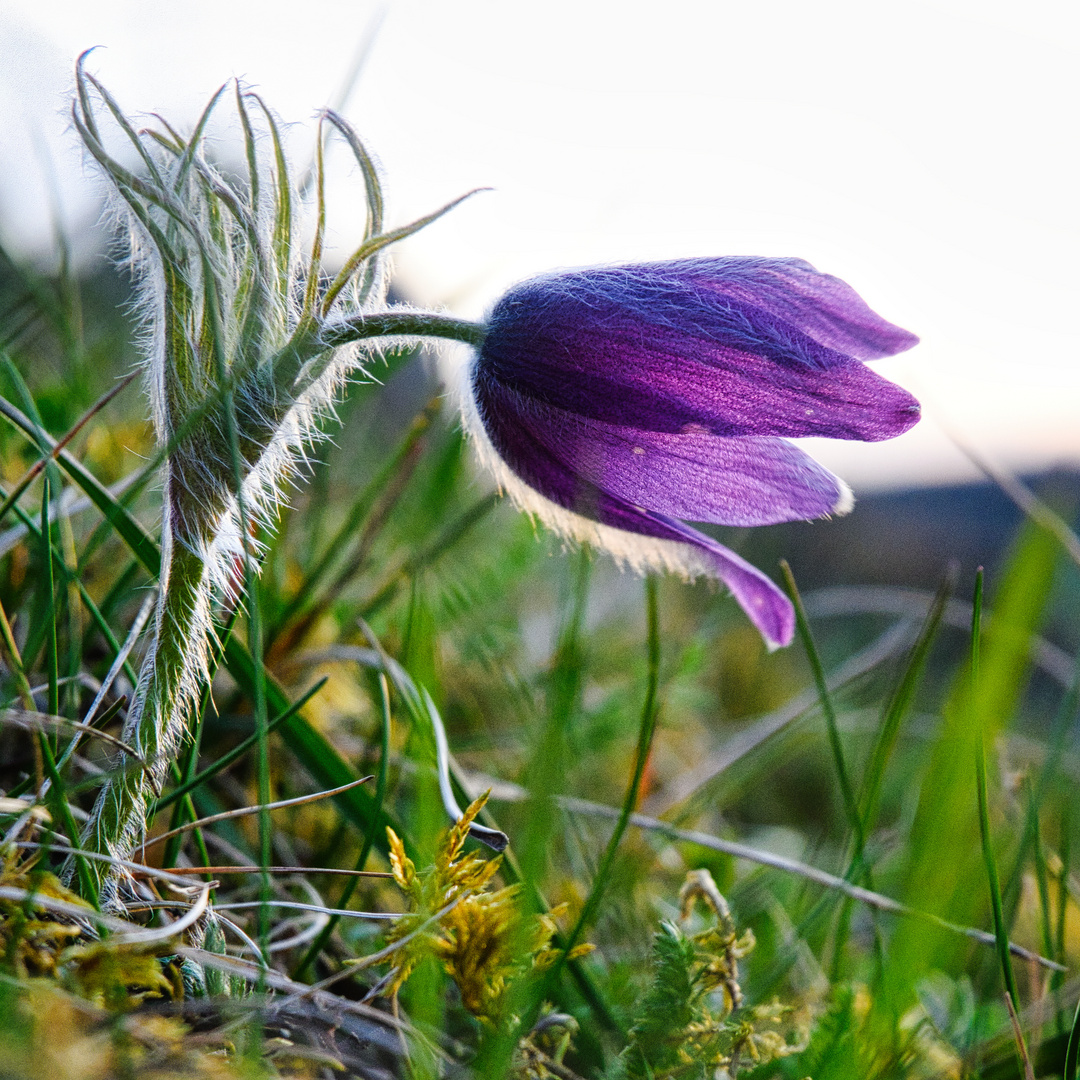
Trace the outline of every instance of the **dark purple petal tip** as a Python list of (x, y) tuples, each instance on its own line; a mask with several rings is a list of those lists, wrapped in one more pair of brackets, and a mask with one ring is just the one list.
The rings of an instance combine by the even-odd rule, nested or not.
[[(521, 482), (538, 497), (513, 491), (515, 499), (566, 535), (599, 544), (632, 564), (706, 571), (724, 581), (771, 647), (790, 642), (794, 625), (790, 602), (768, 577), (682, 521), (756, 525), (845, 513), (852, 503), (847, 487), (784, 438), (813, 435), (867, 441), (893, 438), (918, 422), (919, 404), (907, 391), (872, 372), (863, 361), (896, 354), (917, 344), (917, 337), (877, 316), (849, 286), (800, 260), (733, 257), (587, 269), (547, 275), (515, 286), (495, 305), (473, 370), (465, 420), (505, 487)], [(620, 534), (652, 538), (636, 549)], [(593, 533), (573, 520), (595, 522)], [(673, 549), (697, 554), (676, 558)]]

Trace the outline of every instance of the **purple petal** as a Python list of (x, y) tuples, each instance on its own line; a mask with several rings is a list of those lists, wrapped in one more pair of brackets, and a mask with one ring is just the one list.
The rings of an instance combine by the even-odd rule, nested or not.
[(718, 578), (723, 581), (747, 616), (762, 635), (770, 649), (788, 646), (792, 640), (795, 626), (795, 616), (791, 602), (781, 589), (761, 571), (713, 539), (679, 522), (656, 515), (648, 515), (652, 520), (669, 528), (671, 532), (664, 535), (695, 545), (709, 555)]
[[(704, 283), (698, 276), (708, 261), (582, 271), (527, 282), (508, 293), (493, 311), (478, 363), (481, 371), (523, 395), (564, 410), (612, 424), (669, 433), (705, 430), (719, 436), (768, 435), (793, 437), (813, 435), (874, 441), (899, 435), (918, 420), (918, 404), (912, 396), (847, 355), (834, 350), (770, 311), (719, 291), (725, 284), (715, 276)], [(743, 277), (726, 287), (736, 291), (750, 288)], [(778, 306), (778, 288), (767, 302)]]
[[(669, 559), (669, 549), (641, 541), (623, 544), (616, 533), (578, 528), (582, 519), (563, 514), (556, 506), (618, 530), (683, 545), (703, 555), (772, 645), (788, 643), (795, 623), (789, 601), (764, 574), (677, 518), (750, 526), (822, 515), (839, 508), (848, 492), (836, 478), (782, 438), (810, 435), (874, 441), (899, 435), (917, 421), (920, 407), (911, 395), (868, 370), (861, 361), (894, 354), (916, 343), (916, 337), (878, 317), (847, 285), (799, 260), (729, 258), (595, 269), (555, 274), (518, 285), (493, 310), (473, 374), (474, 400), (490, 441), (514, 475), (544, 498), (518, 491), (516, 496), (566, 535), (594, 539), (632, 562), (655, 564)], [(512, 492), (518, 480), (496, 467)], [(699, 566), (691, 557), (682, 568), (695, 573)]]
[(820, 344), (859, 360), (870, 360), (893, 355), (915, 346), (919, 338), (879, 317), (852, 288), (836, 277), (819, 272), (807, 262), (798, 259), (729, 258), (704, 260), (688, 260), (680, 264), (697, 281), (733, 299), (762, 309), (797, 328)]
[(733, 526), (755, 526), (822, 517), (842, 510), (849, 493), (838, 479), (797, 447), (776, 438), (723, 438), (700, 432), (672, 434), (647, 431), (592, 420), (542, 405), (481, 377), (476, 388), (482, 414), (510, 419), (509, 430), (522, 429), (575, 477), (636, 506), (673, 517)]
[(608, 526), (631, 533), (691, 545), (705, 554), (716, 576), (725, 583), (745, 612), (772, 648), (788, 645), (793, 635), (794, 615), (788, 598), (766, 575), (713, 539), (664, 514), (642, 508), (604, 490), (566, 465), (536, 436), (534, 423), (523, 423), (523, 414), (489, 408), (496, 401), (481, 391), (476, 400), (489, 439), (504, 461), (520, 479), (553, 503)]

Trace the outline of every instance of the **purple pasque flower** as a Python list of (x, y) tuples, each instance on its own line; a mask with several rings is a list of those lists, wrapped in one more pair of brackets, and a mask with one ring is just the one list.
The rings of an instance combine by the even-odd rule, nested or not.
[(751, 527), (845, 513), (854, 503), (848, 486), (786, 439), (812, 435), (874, 442), (901, 434), (919, 419), (919, 404), (908, 392), (873, 373), (863, 361), (899, 353), (919, 339), (878, 317), (849, 286), (797, 259), (726, 257), (577, 270), (545, 275), (514, 286), (495, 306), (473, 363), (462, 407), (465, 426), (501, 487), (524, 509), (569, 540), (590, 543), (636, 569), (666, 568), (690, 577), (705, 574), (723, 580), (771, 648), (789, 644), (795, 624), (790, 601), (765, 574), (683, 520)]

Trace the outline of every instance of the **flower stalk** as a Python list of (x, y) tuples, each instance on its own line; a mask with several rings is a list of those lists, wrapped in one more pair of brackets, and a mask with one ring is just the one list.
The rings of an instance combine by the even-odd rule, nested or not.
[[(235, 87), (235, 108), (245, 148), (247, 177), (230, 180), (213, 167), (204, 151), (207, 126), (227, 88), (216, 93), (187, 139), (162, 120), (160, 129), (138, 132), (102, 85), (85, 70), (85, 55), (76, 68), (75, 127), (113, 189), (116, 214), (128, 228), (128, 258), (138, 282), (147, 385), (158, 439), (165, 452), (160, 595), (153, 637), (147, 649), (122, 737), (138, 752), (146, 768), (118, 767), (100, 793), (81, 843), (92, 853), (123, 858), (141, 841), (151, 800), (157, 796), (184, 740), (207, 678), (214, 600), (236, 598), (257, 551), (252, 538), (259, 526), (270, 527), (289, 481), (319, 435), (317, 420), (331, 412), (341, 382), (388, 346), (399, 347), (421, 338), (442, 337), (479, 344), (483, 327), (433, 313), (385, 309), (384, 248), (426, 226), (462, 200), (400, 229), (384, 231), (382, 190), (373, 161), (350, 126), (332, 111), (320, 123), (313, 180), (317, 225), (309, 257), (301, 257), (296, 239), (299, 190), (292, 180), (274, 116), (257, 96)], [(321, 266), (326, 218), (322, 142), (331, 130), (344, 138), (365, 180), (367, 220), (362, 242), (334, 276)], [(97, 119), (102, 104), (142, 164), (138, 175), (120, 163)], [(117, 878), (105, 862), (93, 861), (103, 901), (117, 907)]]

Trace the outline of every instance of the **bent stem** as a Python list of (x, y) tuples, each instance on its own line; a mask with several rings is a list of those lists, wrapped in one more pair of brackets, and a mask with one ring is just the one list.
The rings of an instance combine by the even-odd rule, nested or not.
[[(399, 229), (384, 232), (381, 188), (369, 155), (345, 120), (330, 113), (326, 119), (345, 139), (365, 177), (369, 219), (363, 241), (329, 285), (322, 262), (325, 210), (321, 141), (314, 175), (316, 230), (310, 256), (302, 257), (294, 239), (295, 191), (272, 112), (236, 86), (236, 107), (244, 137), (248, 173), (231, 179), (216, 170), (204, 152), (205, 126), (224, 92), (214, 95), (188, 140), (162, 120), (163, 130), (137, 130), (101, 84), (85, 71), (85, 53), (77, 65), (73, 121), (88, 151), (107, 176), (130, 235), (131, 258), (144, 311), (147, 384), (158, 442), (167, 464), (160, 595), (154, 637), (146, 655), (123, 736), (147, 764), (142, 769), (125, 760), (100, 793), (83, 841), (88, 851), (113, 860), (127, 855), (142, 837), (148, 812), (176, 758), (209, 675), (208, 650), (215, 596), (253, 591), (252, 527), (272, 527), (290, 480), (307, 457), (344, 381), (384, 349), (436, 336), (478, 345), (485, 328), (433, 312), (383, 307), (387, 282), (381, 258), (385, 248), (437, 219), (461, 200)], [(95, 95), (143, 163), (139, 176), (109, 153), (95, 114)], [(274, 150), (274, 163), (261, 161), (248, 105), (253, 100), (261, 107)], [(266, 796), (265, 713), (258, 670), (254, 682), (262, 794)], [(120, 870), (97, 868), (94, 873), (105, 903), (116, 907)], [(249, 628), (254, 655), (261, 656), (258, 610), (252, 606)], [(268, 831), (263, 829), (264, 862), (268, 860)]]
[[(206, 668), (207, 637), (210, 627), (215, 573), (203, 553), (211, 550), (217, 506), (201, 506), (186, 493), (183, 473), (192, 456), (182, 447), (169, 456), (169, 489), (176, 494), (163, 531), (163, 572), (154, 639), (144, 659), (134, 701), (122, 734), (147, 764), (144, 770), (126, 760), (107, 782), (98, 799), (82, 843), (87, 851), (123, 859), (140, 842), (151, 803), (158, 797), (170, 767), (186, 737), (189, 720)], [(299, 356), (299, 368), (326, 347), (325, 338), (332, 336), (334, 349), (349, 341), (400, 335), (474, 342), (482, 337), (483, 326), (431, 313), (386, 311), (340, 323), (317, 345), (313, 339)], [(92, 862), (93, 874), (103, 903), (115, 908), (119, 873), (106, 862)], [(233, 478), (233, 485), (239, 492), (248, 475)], [(219, 390), (228, 395), (228, 379)], [(206, 534), (201, 538), (191, 536), (192, 530)]]

